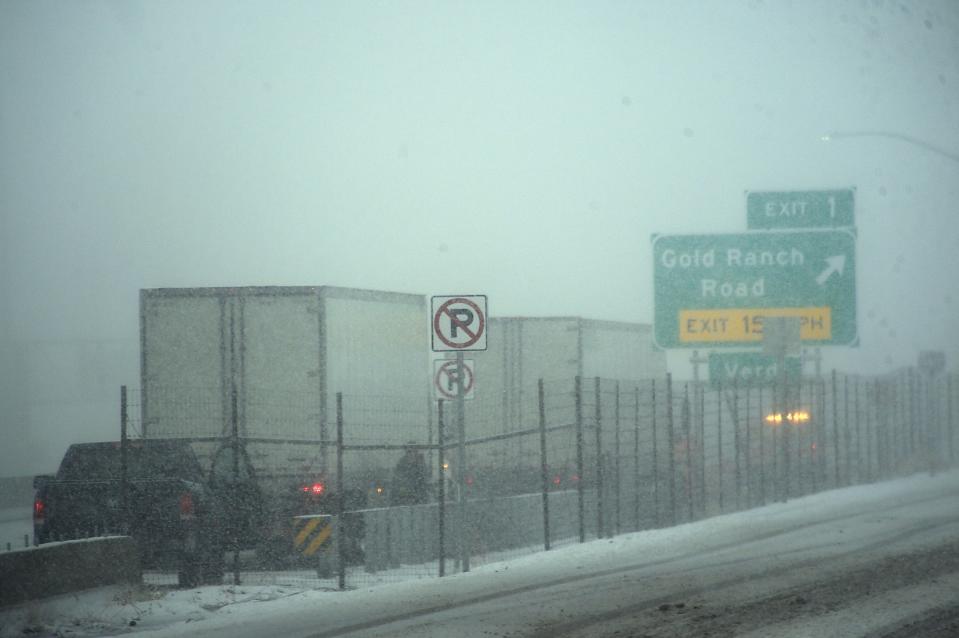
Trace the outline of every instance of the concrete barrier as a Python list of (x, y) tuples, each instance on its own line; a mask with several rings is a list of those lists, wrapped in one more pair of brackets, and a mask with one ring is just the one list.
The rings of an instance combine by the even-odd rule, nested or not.
[(0, 554), (0, 606), (106, 585), (123, 583), (138, 584), (143, 580), (136, 548), (132, 538), (125, 536), (115, 536), (51, 543), (34, 547)]

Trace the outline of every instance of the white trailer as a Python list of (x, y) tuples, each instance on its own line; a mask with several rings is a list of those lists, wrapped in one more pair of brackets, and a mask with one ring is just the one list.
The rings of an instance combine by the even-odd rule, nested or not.
[[(651, 325), (586, 319), (575, 317), (511, 317), (490, 319), (487, 326), (489, 350), (468, 353), (465, 358), (473, 361), (475, 380), (474, 399), (465, 402), (466, 439), (470, 441), (501, 439), (488, 443), (471, 445), (469, 449), (470, 466), (503, 469), (536, 464), (539, 457), (539, 438), (535, 433), (539, 425), (538, 380), (544, 380), (546, 422), (549, 427), (575, 424), (576, 415), (574, 389), (575, 377), (581, 377), (584, 417), (589, 423), (595, 412), (594, 379), (598, 377), (606, 381), (603, 402), (610, 405), (614, 398), (610, 390), (620, 381), (631, 402), (634, 388), (645, 380), (664, 377), (666, 373), (666, 354), (653, 345)], [(571, 429), (550, 434), (551, 456), (558, 463), (569, 462), (575, 455), (575, 432)], [(444, 412), (448, 439), (454, 431), (455, 402), (448, 400)], [(524, 436), (507, 436), (526, 431)], [(610, 415), (614, 408), (606, 407)]]
[(666, 373), (666, 353), (653, 346), (651, 325), (586, 319), (574, 317), (510, 317), (490, 319), (488, 327), (489, 350), (470, 353), (466, 357), (475, 361), (475, 398), (466, 404), (466, 416), (469, 427), (468, 438), (478, 438), (537, 428), (538, 423), (537, 384), (543, 378), (548, 394), (571, 392), (576, 376), (588, 381), (595, 377), (611, 380), (636, 381), (664, 377)]
[[(192, 438), (201, 456), (211, 456), (235, 428), (261, 478), (329, 474), (335, 467), (336, 393), (344, 394), (345, 444), (402, 444), (409, 441), (426, 443), (431, 435), (429, 400), (429, 347), (425, 296), (323, 286), (153, 289), (140, 291), (142, 436), (152, 438)], [(396, 452), (364, 453), (361, 464), (392, 468)]]

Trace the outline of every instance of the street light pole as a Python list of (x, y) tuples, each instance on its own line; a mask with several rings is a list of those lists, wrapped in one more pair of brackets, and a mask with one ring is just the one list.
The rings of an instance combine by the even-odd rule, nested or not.
[(931, 151), (955, 162), (959, 162), (959, 154), (954, 153), (933, 144), (911, 136), (900, 133), (876, 130), (864, 130), (862, 131), (836, 131), (825, 134), (820, 137), (822, 141), (827, 142), (839, 139), (862, 137), (876, 137), (892, 139), (902, 141), (925, 149)]

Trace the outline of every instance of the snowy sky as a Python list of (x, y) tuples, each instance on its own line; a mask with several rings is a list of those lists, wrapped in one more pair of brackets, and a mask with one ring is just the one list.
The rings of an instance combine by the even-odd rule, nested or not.
[[(829, 351), (827, 365), (871, 373), (913, 363), (918, 349), (946, 349), (952, 366), (959, 360), (959, 222), (959, 5), (950, 0), (914, 2), (857, 1), (609, 2), (32, 2), (0, 0), (0, 369), (0, 432), (19, 442), (0, 451), (0, 473), (30, 473), (57, 460), (67, 440), (115, 437), (118, 385), (138, 385), (137, 298), (139, 288), (226, 285), (333, 285), (422, 293), (481, 292), (498, 315), (573, 315), (638, 322), (652, 322), (651, 233), (735, 232), (746, 229), (744, 190), (857, 188), (859, 348)], [(828, 131), (874, 131), (874, 135), (821, 140)]]

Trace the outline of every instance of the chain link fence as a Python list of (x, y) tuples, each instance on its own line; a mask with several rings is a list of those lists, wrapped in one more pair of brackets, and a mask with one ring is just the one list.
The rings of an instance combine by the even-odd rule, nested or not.
[[(245, 406), (235, 408), (216, 391), (173, 389), (161, 399), (180, 429), (163, 436), (191, 439), (206, 469), (215, 474), (218, 452), (237, 443), (248, 454), (264, 507), (257, 532), (230, 545), (225, 578), (238, 582), (341, 588), (440, 576), (562, 545), (687, 522), (831, 489), (925, 471), (935, 473), (955, 464), (957, 375), (926, 376), (912, 368), (879, 377), (832, 374), (783, 386), (720, 386), (664, 379), (629, 381), (597, 378), (545, 379), (519, 393), (524, 398), (511, 406), (508, 425), (472, 409), (469, 420), (457, 402), (414, 397), (333, 394), (326, 422), (322, 422), (317, 398), (247, 389)], [(139, 418), (138, 394), (130, 392), (128, 429), (131, 437), (156, 436)], [(175, 574), (148, 571), (145, 579), (156, 584), (175, 584)], [(304, 424), (304, 413), (317, 416)]]

